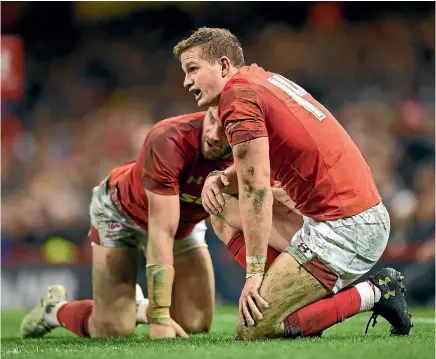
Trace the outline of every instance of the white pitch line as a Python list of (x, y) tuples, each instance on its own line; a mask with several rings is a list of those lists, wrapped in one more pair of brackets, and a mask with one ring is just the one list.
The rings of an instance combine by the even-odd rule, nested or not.
[[(233, 315), (227, 315), (217, 315), (213, 318), (215, 322), (228, 323), (236, 323), (237, 317)], [(416, 317), (412, 317), (412, 319), (413, 323), (426, 324), (436, 324), (436, 318)], [(362, 322), (367, 322), (369, 318), (358, 317), (353, 320), (358, 320)]]

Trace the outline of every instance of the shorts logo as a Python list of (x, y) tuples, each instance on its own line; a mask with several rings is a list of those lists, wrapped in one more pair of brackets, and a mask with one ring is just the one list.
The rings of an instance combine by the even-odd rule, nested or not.
[(109, 230), (115, 230), (121, 228), (121, 224), (115, 221), (106, 221), (107, 226)]
[(300, 243), (298, 246), (299, 249), (304, 253), (310, 252), (310, 248), (304, 243)]
[(119, 198), (118, 188), (112, 188), (114, 189), (110, 189), (110, 196), (113, 203), (122, 214), (123, 212), (122, 207)]

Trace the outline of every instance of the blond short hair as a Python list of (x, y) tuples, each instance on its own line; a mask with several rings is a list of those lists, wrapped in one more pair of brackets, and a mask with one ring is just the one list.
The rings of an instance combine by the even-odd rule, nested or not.
[(202, 27), (197, 30), (190, 36), (182, 40), (174, 47), (173, 52), (176, 57), (180, 60), (181, 55), (186, 51), (194, 47), (200, 46), (206, 59), (214, 61), (224, 56), (228, 57), (233, 66), (238, 68), (245, 65), (244, 54), (240, 43), (236, 36), (227, 29)]

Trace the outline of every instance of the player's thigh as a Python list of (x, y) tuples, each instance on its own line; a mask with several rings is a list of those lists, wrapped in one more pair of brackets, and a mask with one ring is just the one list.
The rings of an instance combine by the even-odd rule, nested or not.
[(191, 333), (209, 331), (212, 319), (214, 308), (215, 288), (213, 268), (211, 258), (208, 249), (205, 247), (197, 248), (175, 255), (174, 259), (175, 275), (172, 297), (171, 314), (172, 318), (186, 330)]
[(90, 208), (91, 227), (89, 237), (93, 243), (93, 295), (94, 305), (89, 324), (90, 336), (106, 336), (131, 334), (135, 328), (136, 320), (135, 286), (137, 281), (139, 258), (139, 249), (145, 241), (145, 233), (137, 226), (122, 215), (112, 201), (108, 177), (94, 188)]
[(266, 274), (260, 289), (259, 293), (267, 302), (269, 306), (263, 312), (264, 318), (254, 327), (243, 327), (239, 325), (237, 329), (239, 335), (247, 339), (261, 339), (265, 337), (272, 337), (279, 330), (280, 325), (287, 316), (331, 293), (331, 290), (327, 288), (322, 284), (299, 264), (291, 254), (284, 252), (274, 262)]
[[(289, 244), (293, 236), (301, 227), (303, 223), (303, 219), (301, 215), (297, 214), (288, 203), (290, 199), (282, 194), (283, 190), (273, 189), (274, 200), (273, 205), (273, 217), (271, 235), (269, 245), (280, 252), (284, 250)], [(224, 194), (226, 202), (225, 208), (219, 216), (211, 215), (211, 222), (215, 232), (222, 242), (226, 245), (238, 234), (242, 231), (242, 226), (240, 216), (238, 199), (232, 196)]]
[(123, 335), (131, 334), (135, 328), (136, 314), (135, 287), (137, 280), (139, 260), (139, 251), (135, 248), (112, 248), (94, 244), (93, 249), (92, 281), (93, 287), (93, 299), (94, 303), (93, 310), (90, 321), (90, 336)]
[(271, 235), (269, 245), (280, 252), (281, 252), (288, 247), (291, 240), (295, 234), (303, 225), (303, 217), (295, 211), (294, 203), (288, 196), (284, 190), (280, 188), (273, 188), (272, 190), (274, 199), (273, 206), (273, 217)]
[(318, 300), (331, 293), (330, 289), (326, 287), (321, 283), (296, 260), (291, 254), (284, 252), (275, 261), (266, 275), (262, 284), (260, 291), (260, 295), (270, 304), (265, 313), (266, 320), (274, 320), (279, 324), (290, 314), (311, 303)]
[(226, 246), (231, 240), (235, 236), (242, 231), (242, 226), (240, 218), (239, 209), (239, 203), (238, 198), (227, 194), (223, 193), (223, 196), (226, 202), (223, 211), (218, 215), (211, 215), (210, 217), (211, 223), (215, 233)]

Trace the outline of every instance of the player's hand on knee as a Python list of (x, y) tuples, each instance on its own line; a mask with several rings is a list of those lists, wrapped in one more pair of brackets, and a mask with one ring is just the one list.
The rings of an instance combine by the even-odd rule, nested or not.
[(225, 203), (225, 200), (222, 193), (223, 188), (228, 185), (228, 181), (226, 176), (221, 172), (222, 174), (219, 173), (214, 175), (209, 176), (205, 181), (202, 192), (201, 196), (202, 200), (202, 204), (204, 208), (209, 214), (213, 214), (217, 215), (223, 211)]
[(262, 283), (264, 277), (263, 273), (259, 273), (246, 279), (246, 281), (243, 289), (241, 295), (239, 302), (239, 320), (242, 325), (254, 326), (258, 322), (262, 320), (263, 318), (262, 312), (268, 307), (268, 303), (259, 295), (259, 289)]
[(164, 339), (180, 337), (183, 338), (188, 338), (188, 335), (179, 324), (176, 323), (173, 319), (169, 317), (161, 318), (155, 322), (150, 324), (150, 335), (152, 339)]

